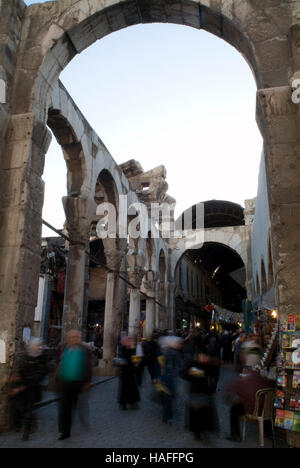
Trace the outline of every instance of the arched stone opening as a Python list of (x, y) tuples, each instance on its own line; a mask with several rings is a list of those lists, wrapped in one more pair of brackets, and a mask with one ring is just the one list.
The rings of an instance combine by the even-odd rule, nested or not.
[[(288, 33), (296, 34), (296, 28), (289, 29), (295, 20), (289, 4), (285, 2), (270, 6), (266, 14), (263, 3), (248, 1), (235, 3), (216, 0), (212, 9), (193, 1), (174, 2), (164, 1), (153, 2), (143, 1), (112, 2), (110, 8), (100, 11), (100, 4), (91, 6), (87, 0), (68, 2), (49, 2), (46, 6), (34, 5), (26, 10), (14, 83), (9, 85), (11, 119), (6, 138), (4, 164), (5, 170), (1, 177), (3, 225), (0, 234), (1, 247), (6, 255), (0, 270), (1, 309), (8, 311), (1, 321), (2, 329), (7, 333), (10, 352), (6, 354), (12, 357), (14, 346), (21, 342), (22, 330), (27, 323), (31, 323), (37, 295), (37, 284), (40, 260), (41, 212), (43, 189), (41, 182), (41, 169), (34, 171), (34, 162), (41, 160), (47, 149), (49, 138), (46, 129), (46, 123), (51, 94), (59, 74), (76, 54), (103, 36), (128, 25), (151, 21), (172, 22), (205, 29), (223, 38), (236, 47), (248, 60), (257, 78), (258, 88), (266, 88), (259, 91), (257, 115), (262, 133), (265, 139), (270, 204), (273, 229), (272, 236), (273, 257), (279, 303), (283, 314), (299, 309), (300, 296), (290, 291), (296, 291), (299, 280), (299, 232), (295, 229), (292, 234), (290, 228), (298, 215), (298, 175), (293, 177), (295, 160), (299, 160), (299, 134), (297, 120), (298, 109), (290, 101), (291, 90), (288, 79), (297, 69), (298, 61), (291, 62), (288, 51)], [(16, 168), (12, 159), (22, 145), (22, 164)], [(12, 244), (11, 233), (17, 224), (18, 232)], [(293, 247), (286, 230), (283, 226), (287, 226), (291, 235), (295, 239)], [(285, 255), (279, 255), (282, 248)], [(285, 179), (280, 178), (284, 172)]]
[(176, 320), (177, 328), (188, 328), (200, 323), (204, 326), (207, 325), (207, 313), (204, 308), (207, 304), (212, 303), (224, 309), (234, 312), (242, 313), (242, 301), (247, 297), (245, 286), (246, 278), (245, 265), (240, 255), (233, 249), (223, 244), (219, 244), (215, 242), (205, 242), (201, 248), (197, 249), (186, 250), (177, 261), (175, 271), (176, 293)]
[[(268, 52), (268, 58), (273, 57), (279, 64), (276, 74), (271, 73), (270, 64), (265, 62), (261, 44), (271, 37), (282, 38), (286, 23), (278, 25), (270, 14), (266, 16), (261, 7), (262, 23), (260, 42), (256, 44), (254, 31), (250, 27), (249, 16), (257, 21), (257, 6), (253, 7), (249, 1), (244, 6), (240, 5), (230, 12), (222, 3), (217, 1), (214, 8), (201, 5), (197, 2), (186, 0), (171, 3), (165, 0), (155, 2), (143, 1), (114, 1), (108, 8), (103, 8), (102, 4), (90, 6), (88, 0), (65, 3), (59, 1), (47, 3), (47, 8), (43, 5), (33, 5), (26, 9), (22, 39), (18, 53), (21, 66), (17, 67), (11, 95), (11, 109), (14, 119), (26, 123), (26, 133), (24, 133), (24, 142), (34, 139), (38, 140), (38, 152), (45, 153), (45, 146), (37, 134), (41, 135), (47, 120), (48, 110), (54, 88), (60, 73), (75, 56), (97, 40), (112, 32), (134, 24), (153, 22), (169, 22), (186, 25), (208, 31), (225, 40), (243, 54), (256, 77), (258, 87), (284, 85), (288, 68), (286, 63), (282, 63), (277, 59), (285, 56), (282, 52), (287, 45), (284, 41), (280, 42), (280, 50), (272, 47)], [(40, 245), (39, 239), (34, 245), (24, 244), (27, 255)], [(32, 170), (28, 156), (25, 172)], [(9, 134), (9, 144), (14, 146), (15, 138)], [(266, 20), (269, 25), (268, 33), (264, 33)], [(28, 190), (27, 199), (28, 206), (32, 190)], [(37, 213), (37, 220), (41, 213)]]
[(119, 238), (119, 182), (108, 169), (102, 169), (96, 180), (94, 192), (95, 209), (92, 226), (94, 235), (91, 239), (90, 248), (93, 254), (90, 260), (89, 318), (93, 334), (93, 341), (103, 347), (103, 352), (99, 354), (100, 359), (99, 364), (101, 374), (108, 375), (113, 375), (112, 360), (116, 354), (119, 335), (123, 327), (127, 310), (127, 283), (120, 278), (126, 276), (125, 256), (127, 247), (127, 239)]
[(53, 109), (49, 109), (47, 124), (52, 131), (63, 152), (64, 157), (67, 167), (67, 190), (68, 196), (76, 196), (80, 195), (84, 181), (86, 177), (86, 170), (82, 146), (69, 122), (67, 120), (58, 110)]

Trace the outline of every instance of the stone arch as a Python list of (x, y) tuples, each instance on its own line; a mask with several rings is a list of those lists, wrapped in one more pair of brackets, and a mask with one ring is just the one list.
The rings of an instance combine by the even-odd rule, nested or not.
[[(299, 159), (299, 132), (297, 126), (297, 106), (290, 104), (291, 91), (288, 79), (299, 67), (298, 63), (292, 63), (289, 54), (287, 32), (292, 32), (291, 25), (297, 22), (296, 12), (292, 7), (292, 2), (262, 2), (247, 0), (242, 2), (217, 0), (205, 0), (206, 7), (193, 0), (155, 0), (111, 0), (105, 3), (86, 0), (58, 0), (28, 7), (25, 11), (18, 51), (13, 58), (16, 63), (14, 77), (8, 85), (10, 123), (6, 131), (7, 118), (0, 135), (6, 135), (5, 150), (5, 170), (1, 180), (3, 199), (1, 203), (3, 218), (0, 235), (2, 248), (6, 255), (0, 270), (1, 288), (0, 308), (8, 311), (2, 325), (8, 332), (10, 354), (21, 341), (23, 325), (32, 321), (37, 293), (37, 281), (40, 263), (41, 213), (43, 190), (41, 180), (42, 170), (41, 163), (49, 143), (46, 125), (52, 95), (60, 73), (75, 56), (91, 44), (107, 34), (133, 24), (152, 22), (172, 22), (204, 29), (224, 39), (243, 54), (254, 73), (259, 90), (257, 104), (257, 119), (265, 141), (266, 166), (268, 171), (268, 188), (273, 232), (272, 237), (273, 258), (276, 272), (276, 285), (289, 284), (285, 291), (281, 288), (279, 305), (283, 315), (298, 310), (299, 296), (296, 292), (299, 280), (295, 262), (295, 250), (299, 256), (297, 241), (294, 247), (282, 226), (288, 227), (294, 239), (299, 238), (297, 230), (291, 231), (295, 210), (298, 206), (298, 178), (294, 177), (294, 161)], [(21, 148), (21, 155), (16, 169), (16, 154), (20, 154)], [(11, 238), (11, 232), (15, 232), (14, 242)], [(286, 255), (279, 255), (282, 248)], [(272, 186), (272, 178), (277, 181)], [(284, 171), (285, 178), (280, 179)], [(83, 205), (87, 202), (80, 199)]]
[(86, 185), (88, 185), (88, 176), (87, 172), (88, 164), (88, 154), (83, 142), (84, 130), (84, 119), (77, 107), (61, 83), (57, 83), (55, 90), (52, 96), (48, 112), (47, 124), (52, 131), (59, 145), (61, 146), (66, 163), (68, 172), (67, 177), (67, 188), (69, 196), (78, 196), (81, 194), (87, 195)]
[[(175, 276), (178, 295), (184, 303), (189, 300), (199, 306), (198, 300), (212, 302), (220, 305), (226, 302), (227, 306), (223, 305), (226, 309), (239, 311), (241, 302), (246, 297), (246, 266), (240, 254), (234, 249), (220, 242), (207, 242), (194, 249), (188, 249), (178, 256), (175, 268)], [(182, 266), (184, 280), (183, 289), (178, 283), (180, 268)], [(205, 284), (205, 294), (202, 285), (203, 281)]]
[(53, 109), (49, 109), (48, 120), (47, 122), (62, 150), (67, 168), (67, 192), (69, 196), (76, 196), (80, 195), (84, 181), (86, 172), (82, 146), (78, 140), (70, 124), (60, 112)]
[(205, 229), (195, 236), (179, 239), (177, 248), (172, 251), (171, 268), (172, 275), (174, 275), (178, 261), (188, 249), (198, 249), (202, 247), (204, 243), (210, 243), (208, 242), (217, 243), (226, 246), (236, 252), (241, 258), (244, 264), (247, 265), (248, 259), (248, 245), (246, 227), (244, 226), (237, 226), (233, 227), (213, 228)]
[(111, 172), (104, 167), (98, 175), (95, 188), (95, 200), (98, 205), (103, 202), (110, 203), (115, 206), (117, 212), (119, 211), (118, 196), (119, 194), (116, 181)]
[[(19, 177), (24, 180), (30, 176), (25, 200), (20, 188), (18, 193), (12, 188), (13, 183), (9, 180), (2, 189), (7, 192), (5, 198), (12, 198), (13, 192), (15, 203), (9, 208), (15, 211), (26, 205), (28, 209), (20, 221), (20, 237), (18, 245), (25, 249), (25, 255), (31, 258), (34, 251), (34, 276), (38, 279), (41, 219), (40, 214), (43, 195), (41, 180), (42, 168), (35, 172), (33, 161), (42, 159), (47, 147), (46, 122), (51, 101), (60, 73), (75, 56), (102, 37), (131, 25), (154, 22), (168, 22), (185, 25), (205, 30), (223, 39), (233, 46), (245, 57), (256, 78), (258, 88), (267, 88), (286, 85), (289, 68), (288, 40), (286, 36), (292, 21), (292, 15), (287, 14), (287, 7), (271, 6), (266, 13), (264, 6), (250, 0), (236, 4), (235, 0), (229, 0), (226, 4), (221, 0), (214, 1), (213, 6), (201, 5), (196, 0), (158, 0), (154, 2), (147, 0), (111, 0), (108, 5), (101, 2), (92, 3), (88, 0), (58, 0), (41, 4), (36, 4), (26, 8), (22, 26), (15, 75), (9, 94), (9, 107), (12, 117), (5, 153), (8, 161), (20, 146), (20, 140), (24, 149), (22, 166)], [(259, 122), (263, 135), (270, 136), (265, 127), (265, 116), (269, 114), (264, 107), (270, 103), (276, 119), (279, 112), (285, 112), (286, 106), (273, 105), (274, 100), (264, 100), (265, 91), (258, 98)], [(35, 287), (31, 287), (31, 300), (22, 302), (18, 291), (16, 300), (22, 310), (18, 316), (24, 316), (23, 310), (30, 308), (33, 312), (35, 304)], [(9, 234), (8, 228), (1, 235), (1, 245), (7, 245)], [(35, 218), (35, 234), (28, 232), (31, 228), (30, 216)], [(20, 265), (24, 263), (19, 252), (15, 263)], [(10, 178), (15, 177), (12, 165), (10, 165)], [(15, 245), (9, 256), (15, 259)], [(35, 198), (35, 210), (32, 209), (31, 197)], [(32, 158), (32, 141), (35, 145), (35, 154)], [(5, 297), (10, 296), (10, 291), (8, 287)], [(281, 96), (286, 97), (286, 89)], [(4, 286), (1, 290), (6, 290), (6, 282)], [(1, 298), (1, 304), (7, 301)], [(93, 186), (92, 182), (87, 189)]]
[[(263, 6), (248, 0), (237, 5), (231, 0), (226, 5), (220, 0), (216, 0), (213, 6), (202, 5), (194, 0), (180, 0), (173, 2), (166, 0), (157, 0), (153, 6), (153, 1), (113, 0), (108, 7), (100, 3), (91, 5), (88, 0), (73, 0), (67, 3), (59, 0), (45, 4), (27, 7), (20, 53), (23, 55), (22, 67), (18, 72), (14, 87), (15, 97), (14, 113), (33, 112), (37, 114), (38, 120), (45, 121), (52, 92), (60, 73), (74, 57), (98, 40), (113, 32), (132, 25), (155, 22), (180, 24), (208, 31), (226, 41), (240, 52), (248, 63), (255, 77), (258, 88), (285, 85), (287, 81), (288, 65), (288, 41), (286, 32), (290, 26), (288, 17), (284, 7), (271, 9), (266, 13)], [(276, 20), (281, 12), (284, 19), (280, 23)], [(277, 67), (276, 73), (271, 72), (274, 62)], [(32, 78), (28, 80), (28, 69)], [(24, 102), (24, 95), (28, 96)], [(269, 57), (267, 62), (265, 56)]]
[[(121, 258), (125, 253), (127, 247), (128, 241), (127, 237), (120, 236), (119, 227), (119, 221), (120, 209), (119, 205), (120, 185), (120, 179), (115, 177), (113, 172), (106, 168), (102, 168), (97, 177), (94, 190), (94, 199), (96, 208), (93, 219), (92, 226), (93, 233), (98, 235), (103, 244), (106, 264), (109, 268), (118, 270), (120, 268)], [(109, 212), (108, 219), (111, 231), (107, 236), (101, 237), (97, 228), (102, 219), (106, 217)], [(103, 204), (103, 208), (101, 208), (101, 204)]]

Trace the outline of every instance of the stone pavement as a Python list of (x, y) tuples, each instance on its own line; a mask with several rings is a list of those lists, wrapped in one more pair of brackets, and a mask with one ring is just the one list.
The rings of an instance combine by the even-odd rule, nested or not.
[[(0, 434), (0, 448), (147, 448), (166, 448), (170, 449), (191, 448), (258, 448), (258, 423), (247, 423), (246, 441), (241, 443), (235, 443), (225, 440), (229, 430), (229, 408), (222, 402), (222, 390), (231, 377), (232, 373), (232, 366), (222, 366), (216, 401), (220, 426), (220, 434), (216, 433), (212, 434), (209, 442), (195, 441), (192, 434), (184, 428), (184, 410), (186, 394), (185, 382), (180, 380), (179, 395), (177, 401), (174, 421), (172, 425), (164, 425), (161, 420), (161, 407), (150, 399), (151, 384), (147, 372), (145, 374), (145, 381), (141, 389), (141, 400), (140, 409), (123, 411), (119, 409), (117, 402), (118, 378), (99, 378), (94, 381), (96, 385), (86, 394), (86, 398), (81, 401), (73, 423), (72, 437), (64, 441), (57, 441), (57, 403), (53, 402), (41, 406), (36, 412), (38, 419), (38, 431), (31, 435), (30, 441), (25, 442), (21, 441), (21, 434), (13, 432)], [(271, 440), (265, 438), (265, 448), (272, 448)], [(53, 400), (54, 395), (48, 394), (44, 402)], [(282, 438), (277, 440), (280, 446), (285, 446)]]

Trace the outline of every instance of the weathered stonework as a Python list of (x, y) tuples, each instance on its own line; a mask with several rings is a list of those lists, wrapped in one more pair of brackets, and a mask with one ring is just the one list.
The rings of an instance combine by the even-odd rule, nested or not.
[[(44, 166), (44, 158), (50, 142), (48, 124), (62, 148), (68, 169), (68, 201), (66, 206), (68, 229), (77, 243), (70, 251), (69, 267), (81, 284), (76, 299), (76, 313), (67, 326), (73, 326), (80, 317), (86, 281), (85, 247), (88, 241), (88, 226), (95, 213), (70, 212), (70, 205), (86, 200), (90, 207), (102, 199), (115, 203), (119, 195), (128, 195), (128, 205), (141, 200), (148, 204), (153, 201), (166, 201), (171, 204), (174, 200), (165, 193), (167, 189), (165, 168), (161, 167), (145, 173), (137, 164), (131, 174), (127, 171), (130, 164), (119, 168), (103, 143), (86, 121), (58, 79), (61, 72), (76, 55), (102, 37), (130, 25), (154, 22), (169, 22), (206, 30), (230, 43), (244, 56), (255, 76), (257, 87), (257, 120), (263, 136), (269, 201), (271, 240), (277, 302), (282, 317), (291, 312), (298, 313), (300, 302), (299, 281), (300, 239), (299, 151), (299, 107), (291, 102), (293, 79), (300, 76), (299, 30), (300, 26), (300, 0), (204, 0), (200, 2), (195, 0), (60, 0), (32, 5), (27, 9), (22, 0), (1, 0), (0, 5), (0, 77), (6, 84), (6, 103), (0, 103), (0, 326), (2, 345), (4, 339), (6, 362), (0, 362), (0, 381), (12, 365), (15, 354), (21, 349), (24, 326), (31, 328), (37, 297), (40, 254), (41, 220), (44, 186), (41, 178)], [(172, 287), (177, 249), (171, 256), (169, 250), (177, 247), (159, 238), (154, 241), (155, 259), (146, 260), (146, 239), (137, 249), (138, 255), (145, 258), (141, 263), (128, 257), (129, 273), (137, 274), (136, 266), (141, 267), (140, 277), (150, 270), (159, 274), (155, 297), (168, 307), (163, 309), (156, 305), (156, 325), (165, 326), (172, 324)], [(114, 302), (118, 285), (117, 273), (121, 258), (113, 256), (114, 247), (125, 255), (121, 245), (106, 248), (108, 263), (113, 267), (107, 276), (107, 314), (114, 317), (107, 332), (105, 366), (109, 368), (116, 341), (111, 324), (116, 324), (120, 313), (120, 305)], [(250, 220), (242, 233), (226, 232), (228, 242), (249, 265), (251, 226)], [(252, 270), (248, 268), (247, 290), (253, 290)], [(160, 251), (165, 253), (165, 268), (162, 276)], [(184, 247), (184, 240), (178, 248), (182, 254)], [(215, 231), (219, 243), (223, 237)], [(69, 283), (68, 290), (76, 288)]]

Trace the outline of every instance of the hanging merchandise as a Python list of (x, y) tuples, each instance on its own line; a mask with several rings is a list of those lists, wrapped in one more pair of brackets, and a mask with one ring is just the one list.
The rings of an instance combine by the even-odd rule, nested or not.
[(275, 425), (279, 428), (294, 432), (300, 432), (300, 316), (295, 315), (289, 315), (285, 321), (281, 322), (280, 326), (279, 341), (279, 346), (277, 362), (277, 368), (276, 391), (274, 403), (275, 411)]

